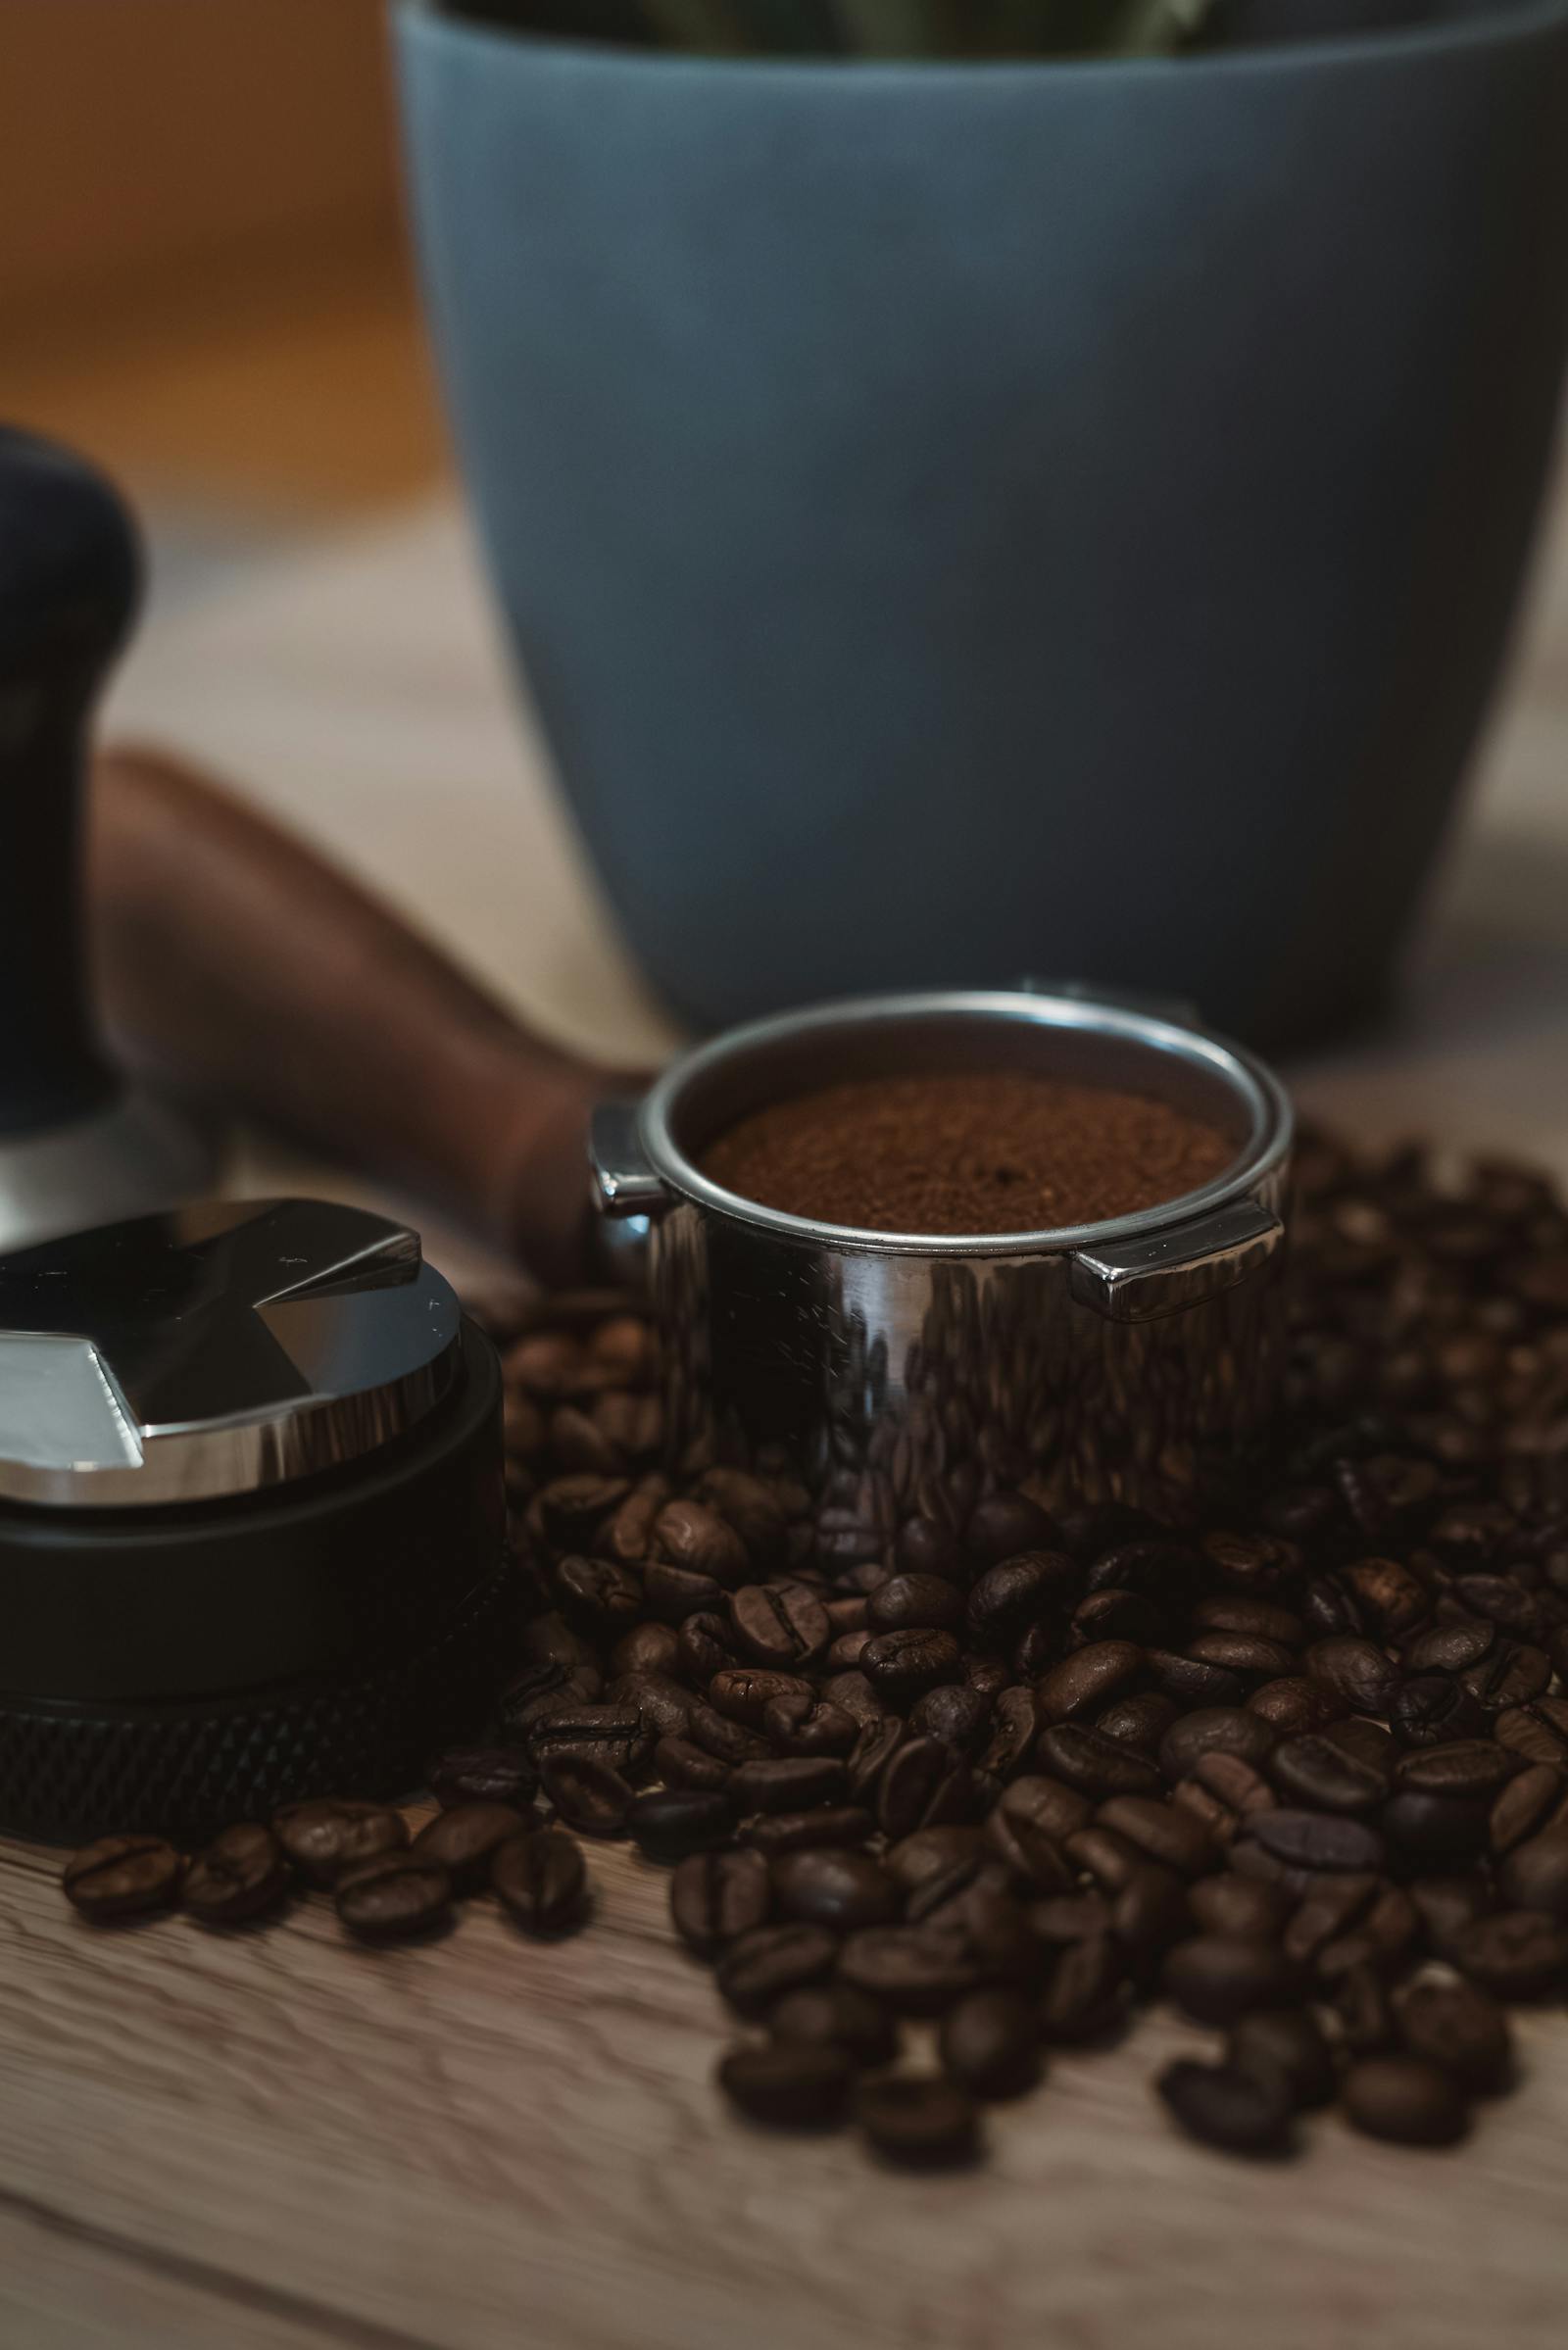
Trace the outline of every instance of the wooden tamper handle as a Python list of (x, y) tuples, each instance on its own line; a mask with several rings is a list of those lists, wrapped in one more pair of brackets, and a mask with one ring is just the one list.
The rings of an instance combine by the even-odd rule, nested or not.
[(433, 1202), (544, 1280), (572, 1280), (586, 1269), (591, 1234), (585, 1164), (586, 1118), (597, 1099), (640, 1085), (638, 1076), (595, 1068), (532, 1035), (349, 877), (205, 778), (159, 753), (122, 749), (99, 755), (92, 781), (88, 900), (89, 928), (110, 1024), (134, 1056), (150, 1059), (174, 1083), (288, 1132), (328, 1155)]

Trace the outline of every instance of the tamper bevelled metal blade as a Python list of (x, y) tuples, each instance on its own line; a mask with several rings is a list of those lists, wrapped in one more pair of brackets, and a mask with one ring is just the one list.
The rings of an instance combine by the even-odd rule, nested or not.
[(72, 1509), (179, 1503), (251, 1493), (359, 1459), (414, 1428), (444, 1398), (458, 1374), (461, 1311), (450, 1286), (423, 1262), (417, 1236), (400, 1225), (339, 1203), (291, 1199), (204, 1203), (91, 1230), (0, 1258), (0, 1499)]

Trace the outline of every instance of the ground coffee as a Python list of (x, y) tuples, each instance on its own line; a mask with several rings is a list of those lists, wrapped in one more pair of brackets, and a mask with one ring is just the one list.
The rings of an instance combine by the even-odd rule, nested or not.
[(1028, 1074), (995, 1073), (886, 1077), (844, 1083), (772, 1105), (737, 1124), (709, 1149), (702, 1165), (711, 1179), (758, 1203), (816, 1220), (882, 1231), (949, 1235), (1048, 1229), (1108, 1219), (1177, 1198), (1216, 1177), (1235, 1155), (1235, 1146), (1215, 1130), (1170, 1104), (1140, 1095)]

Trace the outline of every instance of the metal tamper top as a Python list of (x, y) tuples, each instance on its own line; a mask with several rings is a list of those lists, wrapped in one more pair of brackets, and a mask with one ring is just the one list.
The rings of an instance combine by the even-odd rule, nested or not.
[(497, 1358), (406, 1227), (343, 1205), (287, 1200), (203, 1203), (90, 1230), (0, 1257), (0, 1827), (69, 1839), (127, 1826), (190, 1837), (310, 1791), (388, 1795), (416, 1783), (427, 1758), (481, 1709), (508, 1597)]

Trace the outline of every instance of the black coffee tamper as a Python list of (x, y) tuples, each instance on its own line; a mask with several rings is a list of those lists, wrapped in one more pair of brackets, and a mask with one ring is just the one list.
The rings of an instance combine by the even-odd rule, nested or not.
[(438, 1746), (471, 1727), (493, 1686), (514, 1590), (506, 1552), (499, 1362), (407, 1228), (361, 1210), (312, 1201), (189, 1202), (210, 1176), (212, 1148), (185, 1118), (119, 1080), (97, 1045), (83, 988), (79, 932), (78, 802), (86, 714), (134, 608), (139, 565), (133, 532), (118, 497), (77, 461), (15, 432), (0, 435), (0, 1831), (61, 1841), (139, 1828), (190, 1840), (311, 1792), (389, 1796), (413, 1787)]

